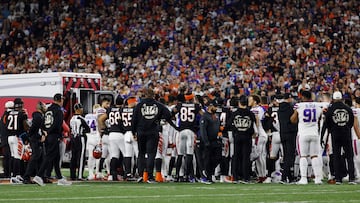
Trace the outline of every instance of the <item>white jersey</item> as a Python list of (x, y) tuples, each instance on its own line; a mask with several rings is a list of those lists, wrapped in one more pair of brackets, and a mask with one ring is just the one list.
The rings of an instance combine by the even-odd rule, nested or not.
[(97, 126), (98, 126), (97, 122), (97, 118), (96, 114), (91, 113), (93, 114), (88, 114), (85, 116), (85, 120), (89, 126), (90, 128), (90, 133), (96, 133), (97, 131)]
[(300, 102), (302, 103), (297, 103), (294, 107), (294, 108), (298, 113), (298, 133), (300, 136), (305, 135), (319, 135), (319, 121), (321, 118), (322, 113), (323, 109), (323, 104), (319, 102)]
[[(357, 117), (359, 126), (360, 126), (360, 108), (352, 108), (353, 113), (354, 117)], [(354, 127), (352, 127), (352, 138), (353, 140), (357, 140), (358, 139), (356, 135), (356, 133), (354, 129)]]
[(257, 107), (253, 107), (249, 110), (254, 113), (255, 116), (259, 119), (259, 123), (258, 130), (259, 136), (267, 136), (267, 135), (262, 125), (262, 121), (265, 117), (265, 110), (264, 108), (260, 106), (255, 106)]

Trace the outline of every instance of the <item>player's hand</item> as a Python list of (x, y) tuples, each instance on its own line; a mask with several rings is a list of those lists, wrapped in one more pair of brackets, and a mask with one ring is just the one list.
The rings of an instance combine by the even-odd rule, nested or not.
[(45, 142), (46, 138), (46, 136), (42, 135), (40, 141), (41, 143)]

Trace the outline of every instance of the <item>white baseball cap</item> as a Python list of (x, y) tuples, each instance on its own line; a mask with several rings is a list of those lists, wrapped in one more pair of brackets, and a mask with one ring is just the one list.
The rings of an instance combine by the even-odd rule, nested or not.
[(5, 108), (9, 109), (10, 108), (14, 108), (14, 102), (12, 101), (7, 101), (5, 104)]
[(341, 100), (342, 98), (342, 93), (338, 91), (335, 91), (333, 94), (333, 99), (336, 100)]

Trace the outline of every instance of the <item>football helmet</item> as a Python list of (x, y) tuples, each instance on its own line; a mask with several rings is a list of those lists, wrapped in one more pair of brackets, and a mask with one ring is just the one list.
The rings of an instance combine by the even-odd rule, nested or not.
[(28, 162), (30, 160), (32, 153), (32, 151), (30, 145), (25, 145), (24, 147), (24, 151), (21, 157), (22, 160), (26, 162)]
[(101, 158), (102, 154), (102, 148), (100, 144), (99, 144), (95, 146), (93, 150), (93, 156), (96, 160), (97, 159)]

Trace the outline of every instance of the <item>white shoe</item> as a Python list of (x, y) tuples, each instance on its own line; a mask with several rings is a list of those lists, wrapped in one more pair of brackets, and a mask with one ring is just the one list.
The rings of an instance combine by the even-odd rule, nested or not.
[(107, 181), (113, 181), (113, 176), (111, 175), (109, 175), (107, 179)]
[(342, 180), (344, 182), (348, 182), (349, 180), (349, 175), (345, 176)]
[(20, 181), (23, 182), (25, 180), (19, 175), (18, 174), (15, 178)]
[(167, 176), (166, 178), (166, 182), (174, 182), (174, 178), (170, 175), (171, 176)]
[(16, 178), (18, 177), (11, 177), (10, 179), (10, 183), (13, 184), (23, 184), (23, 182), (18, 179)]
[(33, 179), (33, 181), (39, 185), (40, 186), (45, 186), (45, 185), (42, 178), (38, 176), (35, 176)]
[(232, 178), (233, 177), (227, 176), (223, 176), (223, 178), (220, 178), (220, 182), (223, 183), (233, 183)]
[(264, 183), (268, 183), (266, 184), (272, 183), (272, 178), (271, 177), (267, 177), (263, 182)]
[(103, 180), (104, 179), (104, 175), (101, 173), (97, 173), (96, 175), (96, 179), (99, 180)]
[(90, 174), (87, 178), (87, 180), (94, 180), (95, 179), (95, 175), (93, 173), (91, 176)]
[(296, 184), (300, 185), (304, 185), (308, 184), (308, 181), (306, 177), (302, 177)]
[(62, 186), (68, 186), (72, 185), (72, 182), (68, 181), (64, 178), (60, 179), (59, 179), (57, 183), (57, 185)]
[(320, 178), (315, 178), (314, 182), (316, 185), (320, 185), (323, 184), (322, 179)]

